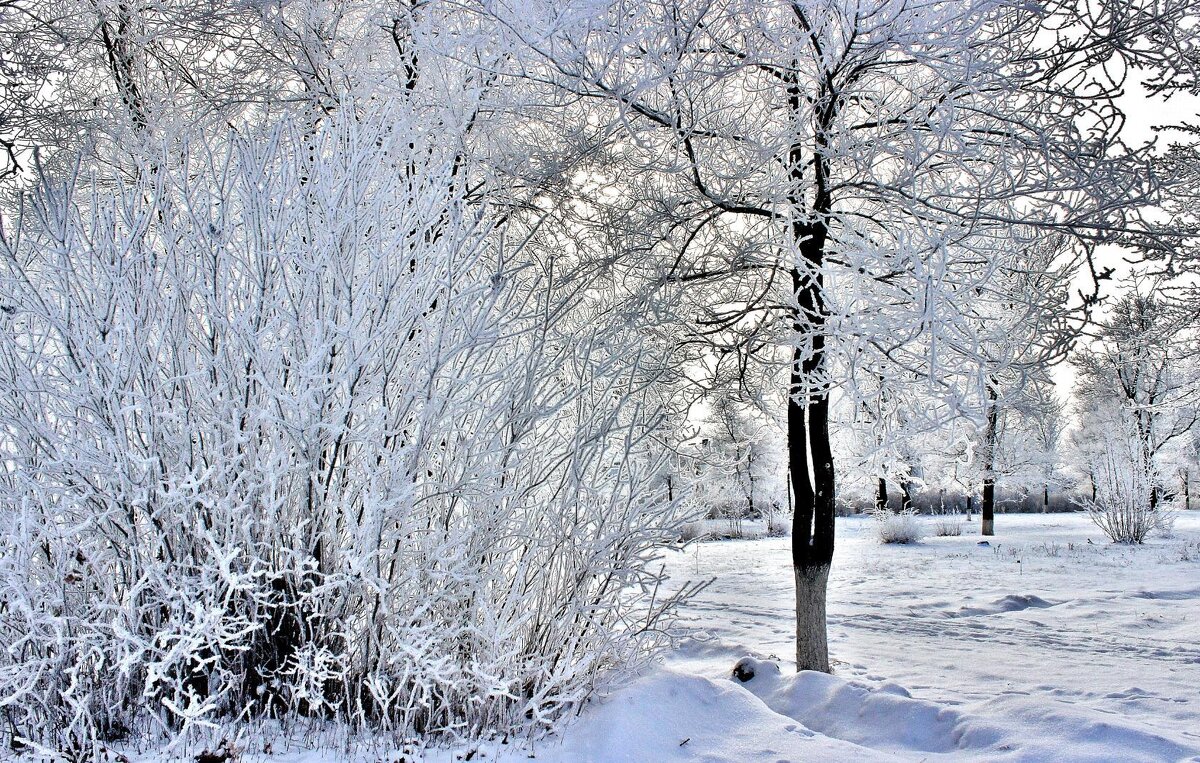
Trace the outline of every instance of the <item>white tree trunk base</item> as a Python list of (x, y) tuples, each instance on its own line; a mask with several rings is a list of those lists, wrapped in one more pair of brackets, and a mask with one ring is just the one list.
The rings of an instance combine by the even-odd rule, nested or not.
[(987, 536), (994, 536), (994, 520), (982, 520), (982, 535)]
[(826, 596), (829, 571), (829, 564), (807, 568), (794, 568), (796, 588), (796, 661), (798, 670), (812, 670), (829, 673), (830, 669), (828, 653), (826, 611)]

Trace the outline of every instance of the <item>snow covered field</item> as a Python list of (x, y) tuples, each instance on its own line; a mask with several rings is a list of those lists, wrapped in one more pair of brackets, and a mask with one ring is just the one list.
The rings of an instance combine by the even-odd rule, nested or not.
[[(688, 610), (698, 634), (667, 659), (663, 672), (605, 702), (567, 733), (560, 760), (921, 760), (940, 759), (1081, 761), (1200, 760), (1200, 512), (1181, 515), (1173, 539), (1155, 539), (1143, 547), (1113, 546), (1082, 514), (1000, 515), (990, 545), (982, 547), (974, 525), (958, 537), (929, 537), (912, 546), (883, 546), (874, 538), (872, 518), (839, 518), (839, 545), (830, 584), (830, 646), (837, 675), (796, 674), (789, 669), (793, 623), (789, 541), (785, 538), (695, 544), (670, 563), (675, 578), (715, 578)], [(732, 665), (745, 654), (778, 660), (781, 670), (759, 663), (756, 677), (743, 686), (728, 679)], [(921, 518), (932, 536), (933, 519)]]
[[(839, 518), (839, 544), (830, 586), (830, 643), (836, 674), (795, 674), (790, 665), (794, 622), (788, 538), (697, 543), (667, 560), (674, 581), (714, 579), (686, 610), (691, 635), (656, 670), (590, 707), (559, 737), (528, 747), (499, 744), (427, 756), (426, 760), (626, 761), (736, 761), (740, 762), (912, 760), (1041, 761), (1200, 761), (1200, 511), (1181, 515), (1173, 539), (1154, 539), (1143, 547), (1114, 546), (1082, 515), (998, 515), (996, 536), (984, 547), (972, 524), (958, 537), (932, 537), (934, 519), (920, 519), (931, 536), (910, 546), (881, 546), (869, 517)], [(264, 755), (245, 747), (242, 761), (414, 760), (398, 750), (348, 756), (291, 748)], [(745, 656), (755, 677), (744, 684), (730, 679), (731, 667)]]

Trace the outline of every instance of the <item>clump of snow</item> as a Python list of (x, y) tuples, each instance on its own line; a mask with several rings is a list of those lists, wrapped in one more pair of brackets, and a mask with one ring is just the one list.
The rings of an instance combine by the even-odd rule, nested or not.
[(776, 663), (744, 658), (738, 665), (754, 674), (744, 685), (776, 713), (801, 721), (808, 728), (826, 735), (887, 752), (947, 753), (973, 749), (982, 750), (998, 743), (1002, 736), (999, 731), (937, 703), (913, 698), (907, 690), (891, 682), (875, 686), (809, 670), (785, 675)]
[(578, 722), (565, 731), (560, 745), (542, 745), (536, 750), (537, 760), (567, 763), (622, 761), (737, 761), (747, 763), (776, 763), (782, 760), (871, 761), (891, 758), (847, 741), (824, 736), (767, 706), (759, 696), (730, 680), (714, 679), (662, 670), (640, 680), (589, 708)]

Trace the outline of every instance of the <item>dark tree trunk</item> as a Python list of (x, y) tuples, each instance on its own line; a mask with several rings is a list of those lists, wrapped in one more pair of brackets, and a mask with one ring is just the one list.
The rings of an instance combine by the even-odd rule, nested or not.
[(1048, 484), (1044, 482), (1043, 491), (1043, 502), (1042, 513), (1048, 513), (1049, 501)]
[(908, 481), (905, 481), (902, 486), (902, 512), (913, 512), (914, 506), (912, 495), (912, 483)]
[(887, 509), (888, 502), (887, 487), (887, 480), (883, 477), (878, 478), (875, 506), (876, 510), (881, 512)]
[(749, 517), (756, 517), (755, 500), (755, 481), (753, 473), (753, 450), (752, 448), (747, 451), (747, 468), (748, 490), (747, 497)]
[[(834, 550), (835, 518), (835, 475), (829, 428), (829, 384), (826, 351), (829, 312), (824, 297), (824, 269), (830, 215), (833, 209), (829, 161), (829, 133), (838, 105), (837, 93), (831, 91), (832, 77), (823, 80), (811, 101), (799, 85), (796, 73), (783, 75), (788, 79), (788, 111), (796, 120), (793, 141), (788, 150), (789, 183), (785, 199), (791, 211), (790, 235), (796, 254), (791, 268), (792, 288), (796, 301), (792, 317), (797, 340), (793, 354), (788, 405), (788, 446), (794, 509), (792, 553), (796, 587), (796, 653), (798, 670), (830, 671), (827, 637), (826, 608), (827, 583)], [(792, 5), (799, 27), (813, 33), (800, 5)], [(814, 150), (806, 157), (801, 138), (812, 136)], [(799, 121), (811, 105), (813, 122), (810, 127)], [(808, 169), (812, 171), (811, 200), (805, 186)]]
[(993, 377), (988, 384), (988, 394), (987, 423), (985, 433), (985, 447), (986, 451), (982, 492), (981, 519), (981, 534), (985, 536), (994, 536), (995, 480), (995, 452), (997, 436), (998, 414), (996, 381)]
[[(795, 578), (797, 619), (796, 648), (797, 669), (829, 672), (825, 598), (834, 542), (834, 521), (832, 456), (829, 442), (827, 394), (821, 392), (805, 394), (801, 385), (800, 391), (789, 400), (788, 430), (791, 489), (794, 505), (792, 554)], [(802, 385), (804, 370), (793, 371), (793, 384)], [(814, 468), (809, 468), (810, 457)]]
[(132, 121), (135, 133), (139, 136), (149, 128), (149, 117), (146, 104), (138, 83), (134, 36), (138, 33), (134, 28), (134, 19), (128, 4), (123, 2), (117, 4), (111, 17), (106, 13), (101, 13), (99, 28), (106, 55), (106, 62), (121, 99)]
[(797, 632), (797, 669), (829, 672), (826, 613), (826, 590), (834, 546), (835, 505), (834, 501), (835, 479), (829, 429), (829, 397), (826, 378), (825, 329), (828, 315), (824, 300), (822, 266), (827, 232), (822, 220), (809, 225), (794, 224), (792, 231), (806, 266), (792, 268), (793, 287), (797, 300), (795, 327), (798, 334), (808, 338), (808, 352), (799, 344), (794, 351), (788, 414), (788, 443), (794, 510), (792, 554), (796, 586)]

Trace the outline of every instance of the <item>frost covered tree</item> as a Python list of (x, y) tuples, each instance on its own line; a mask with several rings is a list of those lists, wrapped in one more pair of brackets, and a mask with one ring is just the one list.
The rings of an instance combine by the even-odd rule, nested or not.
[(1122, 61), (1134, 55), (1149, 66), (1165, 62), (1173, 23), (1189, 8), (1186, 3), (1115, 5), (1039, 4), (813, 0), (748, 4), (729, 1), (521, 5), (518, 13), (489, 5), (509, 33), (541, 57), (520, 73), (577, 96), (573, 102), (610, 111), (588, 110), (581, 120), (611, 139), (627, 173), (644, 176), (644, 214), (630, 230), (644, 242), (639, 267), (654, 288), (696, 296), (689, 310), (704, 337), (736, 335), (759, 353), (768, 341), (778, 348), (772, 359), (785, 365), (797, 620), (797, 665), (802, 669), (829, 670), (824, 601), (834, 543), (835, 472), (830, 434), (830, 394), (863, 353), (940, 387), (943, 350), (950, 346), (972, 355), (964, 308), (1004, 260), (1020, 268), (1019, 238), (1061, 232), (1084, 257), (1095, 242), (1139, 227), (1134, 207), (1156, 198), (1158, 183), (1141, 152), (1128, 150), (1118, 141)]
[(992, 282), (979, 290), (978, 298), (968, 306), (973, 328), (969, 353), (956, 353), (962, 370), (958, 378), (965, 389), (974, 389), (982, 405), (974, 409), (977, 431), (972, 458), (979, 460), (981, 535), (995, 534), (996, 483), (1003, 475), (1020, 472), (1029, 450), (1012, 444), (1024, 434), (1028, 414), (1037, 417), (1035, 398), (1046, 411), (1049, 367), (1064, 360), (1078, 331), (1085, 322), (1095, 296), (1071, 300), (1072, 276), (1090, 264), (1090, 254), (1079, 258), (1070, 237), (1049, 233), (1027, 240), (1015, 237), (1012, 245), (1022, 247), (1018, 257), (997, 260)]
[(1166, 485), (1163, 460), (1171, 446), (1183, 444), (1196, 425), (1200, 377), (1195, 362), (1195, 328), (1179, 324), (1166, 301), (1137, 281), (1111, 306), (1110, 316), (1099, 324), (1094, 341), (1073, 357), (1078, 376), (1076, 395), (1084, 423), (1079, 436), (1089, 458), (1087, 467), (1092, 483), (1093, 497), (1087, 504), (1095, 519), (1115, 541), (1141, 542), (1147, 533), (1161, 525), (1166, 509), (1162, 502)]
[(1020, 480), (1028, 486), (1039, 488), (1042, 512), (1049, 512), (1051, 488), (1061, 484), (1062, 455), (1061, 446), (1068, 424), (1066, 404), (1056, 395), (1053, 382), (1044, 374), (1030, 380), (1014, 408), (1018, 416), (1012, 443), (1006, 450), (1014, 455), (1011, 460), (1021, 475)]

